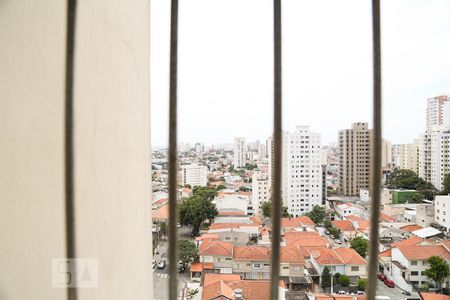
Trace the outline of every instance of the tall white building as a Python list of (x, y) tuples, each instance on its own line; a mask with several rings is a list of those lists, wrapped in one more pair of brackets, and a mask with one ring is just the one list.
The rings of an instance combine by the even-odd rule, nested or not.
[(259, 171), (254, 171), (252, 178), (252, 203), (254, 211), (256, 216), (262, 216), (262, 212), (261, 207), (263, 203), (270, 200), (270, 182), (268, 176)]
[(192, 187), (197, 186), (206, 186), (207, 184), (207, 167), (205, 166), (201, 166), (197, 164), (191, 164), (187, 165), (181, 165), (181, 179), (182, 185), (190, 184)]
[(450, 153), (449, 148), (450, 134), (450, 130), (439, 130), (431, 133), (431, 151), (430, 160), (431, 166), (430, 170), (431, 178), (431, 182), (438, 190), (442, 190), (442, 185), (445, 175), (450, 172), (450, 159), (449, 157)]
[(434, 203), (435, 205), (435, 223), (445, 227), (447, 232), (450, 232), (450, 196), (447, 195), (443, 196), (439, 196), (436, 196)]
[(238, 137), (234, 139), (234, 166), (235, 168), (244, 167), (246, 162), (246, 147), (245, 138), (241, 137)]
[(430, 182), (439, 190), (441, 189), (443, 180), (445, 175), (450, 172), (449, 161), (449, 155), (450, 153), (448, 145), (450, 134), (450, 97), (445, 95), (427, 99), (427, 108), (426, 113), (427, 129), (425, 133), (421, 134), (419, 141), (419, 163), (418, 161), (419, 176), (425, 180)]
[(272, 184), (274, 176), (274, 141), (273, 136), (272, 136), (267, 139), (266, 144), (267, 153), (268, 161), (268, 172), (269, 180)]
[(308, 126), (298, 126), (294, 132), (285, 132), (283, 138), (283, 204), (288, 207), (288, 212), (294, 216), (298, 216), (310, 211), (316, 205), (321, 205), (322, 199), (322, 183), (321, 150), (320, 134), (310, 131)]
[(448, 120), (444, 122), (445, 118), (444, 114), (448, 114), (450, 108), (448, 102), (450, 98), (448, 95), (435, 96), (437, 97), (428, 98), (427, 103), (426, 117), (427, 131), (431, 131), (439, 129), (440, 126), (448, 124)]

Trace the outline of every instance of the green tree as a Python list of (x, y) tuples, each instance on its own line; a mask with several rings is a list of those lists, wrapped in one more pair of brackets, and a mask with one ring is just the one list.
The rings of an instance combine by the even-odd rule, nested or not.
[(421, 193), (417, 193), (413, 194), (411, 198), (410, 203), (421, 203), (424, 198), (424, 195)]
[(364, 258), (365, 258), (367, 254), (368, 244), (368, 240), (360, 236), (357, 237), (353, 238), (350, 243), (350, 247), (355, 250), (358, 254)]
[(357, 283), (358, 289), (364, 291), (366, 289), (367, 283), (367, 279), (365, 278), (360, 278)]
[(218, 191), (226, 189), (226, 186), (222, 184), (218, 186), (216, 190)]
[(325, 266), (322, 272), (321, 279), (321, 286), (322, 288), (326, 288), (331, 286), (331, 276), (330, 269), (326, 266)]
[[(433, 199), (437, 191), (435, 187), (429, 182), (427, 182), (418, 176), (414, 171), (405, 169), (397, 169), (389, 175), (385, 183), (385, 187), (392, 189), (414, 189), (423, 194), (426, 199)], [(413, 199), (417, 201), (417, 198)]]
[(326, 211), (325, 207), (324, 207), (317, 205), (316, 204), (310, 212), (305, 214), (307, 216), (315, 223), (318, 224), (324, 223), (324, 222), (326, 215)]
[(429, 268), (424, 271), (424, 275), (435, 282), (437, 287), (441, 289), (442, 289), (442, 283), (444, 279), (450, 275), (450, 271), (449, 266), (445, 260), (438, 256), (431, 256), (428, 260)]
[(188, 188), (191, 189), (192, 188), (190, 184), (186, 184), (185, 183), (184, 188)]
[(447, 173), (444, 178), (442, 185), (443, 187), (440, 193), (442, 195), (446, 195), (450, 194), (450, 173)]
[(195, 243), (191, 240), (180, 240), (178, 244), (178, 248), (179, 258), (183, 264), (187, 264), (189, 263), (197, 260), (197, 249)]
[[(264, 217), (270, 217), (271, 213), (271, 209), (272, 205), (271, 201), (266, 201), (268, 202), (264, 202), (261, 207), (263, 214)], [(290, 215), (288, 212), (288, 211), (287, 207), (283, 206), (282, 207), (282, 217), (289, 217)]]
[(257, 166), (256, 164), (252, 164), (246, 163), (245, 167), (244, 168), (248, 170), (252, 170), (258, 167)]
[(339, 283), (343, 286), (349, 286), (350, 284), (350, 278), (348, 276), (344, 275), (340, 275), (339, 279)]
[(217, 190), (214, 188), (209, 187), (205, 187), (195, 186), (193, 190), (193, 196), (198, 196), (202, 198), (205, 198), (209, 200), (213, 200), (216, 194)]
[(165, 236), (167, 235), (167, 231), (168, 227), (166, 222), (161, 222), (159, 223), (159, 227), (160, 231), (159, 232), (161, 236)]
[(423, 181), (414, 171), (406, 169), (398, 169), (388, 175), (385, 185), (389, 188), (392, 189), (416, 189), (416, 185), (421, 181)]
[(202, 197), (198, 196), (193, 196), (184, 200), (179, 207), (180, 207), (180, 223), (185, 225), (189, 225), (193, 227), (192, 231), (194, 235), (197, 235), (203, 222), (208, 219), (211, 220), (218, 214), (216, 207), (206, 196)]

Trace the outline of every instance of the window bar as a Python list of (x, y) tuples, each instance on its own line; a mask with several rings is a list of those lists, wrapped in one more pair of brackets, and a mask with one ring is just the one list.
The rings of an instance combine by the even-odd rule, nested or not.
[[(73, 116), (74, 112), (73, 106), (74, 65), (75, 38), (76, 26), (76, 14), (77, 0), (67, 0), (67, 7), (66, 42), (65, 81), (65, 104), (64, 145), (65, 185), (65, 218), (66, 250), (66, 259), (76, 258), (75, 223), (74, 198), (74, 120)], [(69, 300), (77, 300), (77, 288), (76, 287), (67, 287), (67, 296)], [(76, 273), (75, 264), (70, 264), (70, 272)]]
[(168, 167), (169, 207), (169, 229), (168, 233), (169, 237), (168, 269), (169, 275), (169, 300), (177, 300), (177, 276), (176, 271), (177, 263), (177, 230), (176, 226), (177, 220), (176, 208), (177, 202), (177, 49), (178, 45), (177, 41), (178, 33), (178, 0), (171, 0), (171, 15), (170, 52), (170, 81), (169, 104), (169, 145), (168, 154), (169, 158)]
[(371, 209), (369, 255), (369, 266), (368, 297), (369, 300), (374, 300), (376, 295), (378, 260), (379, 228), (380, 208), (381, 171), (381, 149), (382, 127), (382, 106), (381, 83), (381, 60), (380, 15), (380, 0), (372, 0), (372, 19), (373, 41), (373, 122), (374, 126), (373, 135), (373, 141), (371, 157), (371, 178), (372, 198)]
[(281, 43), (281, 0), (274, 0), (274, 159), (274, 177), (272, 189), (273, 193), (272, 200), (272, 233), (271, 282), (271, 299), (278, 299), (279, 283), (280, 255), (280, 234), (281, 212), (281, 166), (282, 148), (282, 77), (281, 66), (282, 62)]

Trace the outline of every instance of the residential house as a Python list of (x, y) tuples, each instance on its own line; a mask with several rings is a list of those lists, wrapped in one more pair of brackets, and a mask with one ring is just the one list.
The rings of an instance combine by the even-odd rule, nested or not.
[(282, 231), (283, 233), (289, 231), (295, 230), (300, 231), (315, 230), (316, 225), (309, 217), (305, 216), (298, 216), (300, 217), (292, 218), (281, 218), (281, 225)]
[(348, 220), (334, 220), (336, 221), (332, 221), (332, 225), (338, 229), (339, 229), (342, 235), (345, 239), (350, 240), (356, 236), (356, 229), (352, 221)]
[(336, 214), (341, 220), (350, 215), (355, 215), (360, 217), (364, 215), (364, 209), (360, 207), (359, 206), (349, 202), (350, 203), (345, 203), (335, 206), (335, 212)]
[[(423, 244), (424, 242), (420, 244), (395, 246), (391, 250), (391, 262), (390, 269), (385, 270), (384, 273), (387, 277), (394, 281), (395, 284), (404, 290), (411, 291), (412, 287), (421, 288), (425, 285), (434, 286), (434, 282), (432, 281), (424, 275), (424, 271), (429, 267), (427, 259), (434, 255), (441, 257), (450, 263), (450, 249), (444, 244), (438, 244), (434, 245), (430, 244)], [(450, 277), (444, 281), (444, 286), (450, 286)]]
[(333, 249), (325, 248), (319, 248), (311, 251), (311, 262), (318, 274), (322, 274), (324, 268), (327, 267), (334, 273), (339, 273), (348, 276), (353, 283), (356, 283), (359, 278), (367, 278), (367, 261), (360, 256), (356, 251), (350, 248), (337, 248)]
[(225, 242), (217, 240), (204, 240), (201, 244), (198, 250), (199, 260), (200, 263), (212, 263), (214, 269), (218, 270), (222, 273), (231, 273), (233, 254), (233, 244), (229, 242)]

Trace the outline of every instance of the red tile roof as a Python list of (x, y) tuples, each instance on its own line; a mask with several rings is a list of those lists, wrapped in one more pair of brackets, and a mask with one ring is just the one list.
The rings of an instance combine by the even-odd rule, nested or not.
[(423, 260), (427, 259), (432, 256), (435, 255), (447, 260), (450, 260), (450, 253), (444, 246), (440, 245), (415, 245), (411, 246), (402, 246), (398, 247), (398, 248), (408, 260)]
[(392, 222), (390, 223), (397, 221), (394, 218), (382, 212), (380, 214), (380, 220), (383, 221), (388, 222)]
[(271, 258), (270, 252), (270, 248), (269, 247), (259, 246), (235, 246), (234, 248), (233, 255), (233, 259), (236, 260), (243, 260), (264, 261), (269, 261)]
[(361, 220), (363, 221), (358, 221), (357, 223), (359, 226), (357, 230), (361, 232), (365, 232), (365, 231), (369, 230), (370, 224), (370, 222), (365, 220)]
[(415, 236), (411, 237), (411, 238), (394, 243), (391, 244), (391, 248), (392, 247), (410, 246), (418, 244), (424, 240), (418, 237)]
[(353, 221), (362, 221), (363, 219), (355, 215), (349, 215), (345, 217), (347, 219)]
[(152, 212), (152, 219), (155, 220), (168, 220), (169, 216), (169, 207), (167, 204), (162, 206), (156, 210)]
[(205, 287), (211, 284), (223, 280), (221, 281), (235, 280), (239, 280), (241, 279), (239, 274), (227, 274), (209, 273), (205, 273), (204, 276), (204, 285)]
[(342, 231), (346, 232), (355, 231), (355, 228), (353, 224), (350, 220), (335, 220), (337, 221), (332, 221), (333, 226), (337, 228)]
[(345, 264), (354, 265), (366, 265), (368, 264), (366, 260), (359, 255), (354, 249), (350, 248), (337, 248), (332, 250), (334, 250), (334, 251), (341, 259)]
[(202, 293), (202, 300), (209, 300), (216, 299), (220, 297), (224, 297), (227, 299), (234, 299), (233, 293), (234, 293), (233, 289), (231, 289), (228, 285), (223, 282), (225, 281), (219, 281), (204, 287)]
[(204, 263), (196, 262), (191, 264), (190, 272), (202, 272), (204, 268), (205, 269), (213, 269), (213, 264), (211, 263)]
[(420, 292), (420, 296), (421, 296), (423, 300), (449, 300), (450, 298), (448, 295), (438, 294), (430, 292)]
[(209, 240), (205, 240), (200, 246), (198, 252), (199, 255), (209, 255), (226, 256), (231, 257), (233, 252), (233, 244), (228, 242), (224, 242), (216, 240), (213, 241)]
[(284, 247), (280, 247), (280, 262), (283, 263), (293, 263), (304, 264), (305, 261), (303, 255), (301, 251), (298, 247), (286, 246)]
[(423, 227), (419, 225), (413, 224), (411, 225), (407, 225), (399, 228), (404, 231), (411, 232), (416, 230), (423, 229)]
[(325, 247), (329, 246), (329, 241), (325, 238), (320, 236), (318, 232), (308, 232), (304, 231), (300, 232), (294, 232), (296, 231), (292, 232), (286, 232), (285, 234), (285, 238), (286, 244), (289, 246), (308, 247)]
[(218, 234), (214, 233), (205, 233), (200, 236), (195, 238), (195, 241), (201, 241), (209, 239), (210, 240), (215, 240), (219, 239), (219, 238)]
[(317, 248), (309, 252), (311, 256), (311, 257), (315, 258), (316, 262), (321, 265), (341, 265), (345, 263), (342, 260), (336, 253), (333, 249), (325, 248)]
[(314, 226), (316, 225), (309, 217), (305, 216), (299, 216), (301, 217), (291, 218), (282, 218), (281, 221), (281, 227), (284, 228), (298, 228), (304, 226)]
[(392, 252), (391, 249), (387, 249), (387, 250), (380, 252), (379, 255), (381, 257), (391, 257)]

